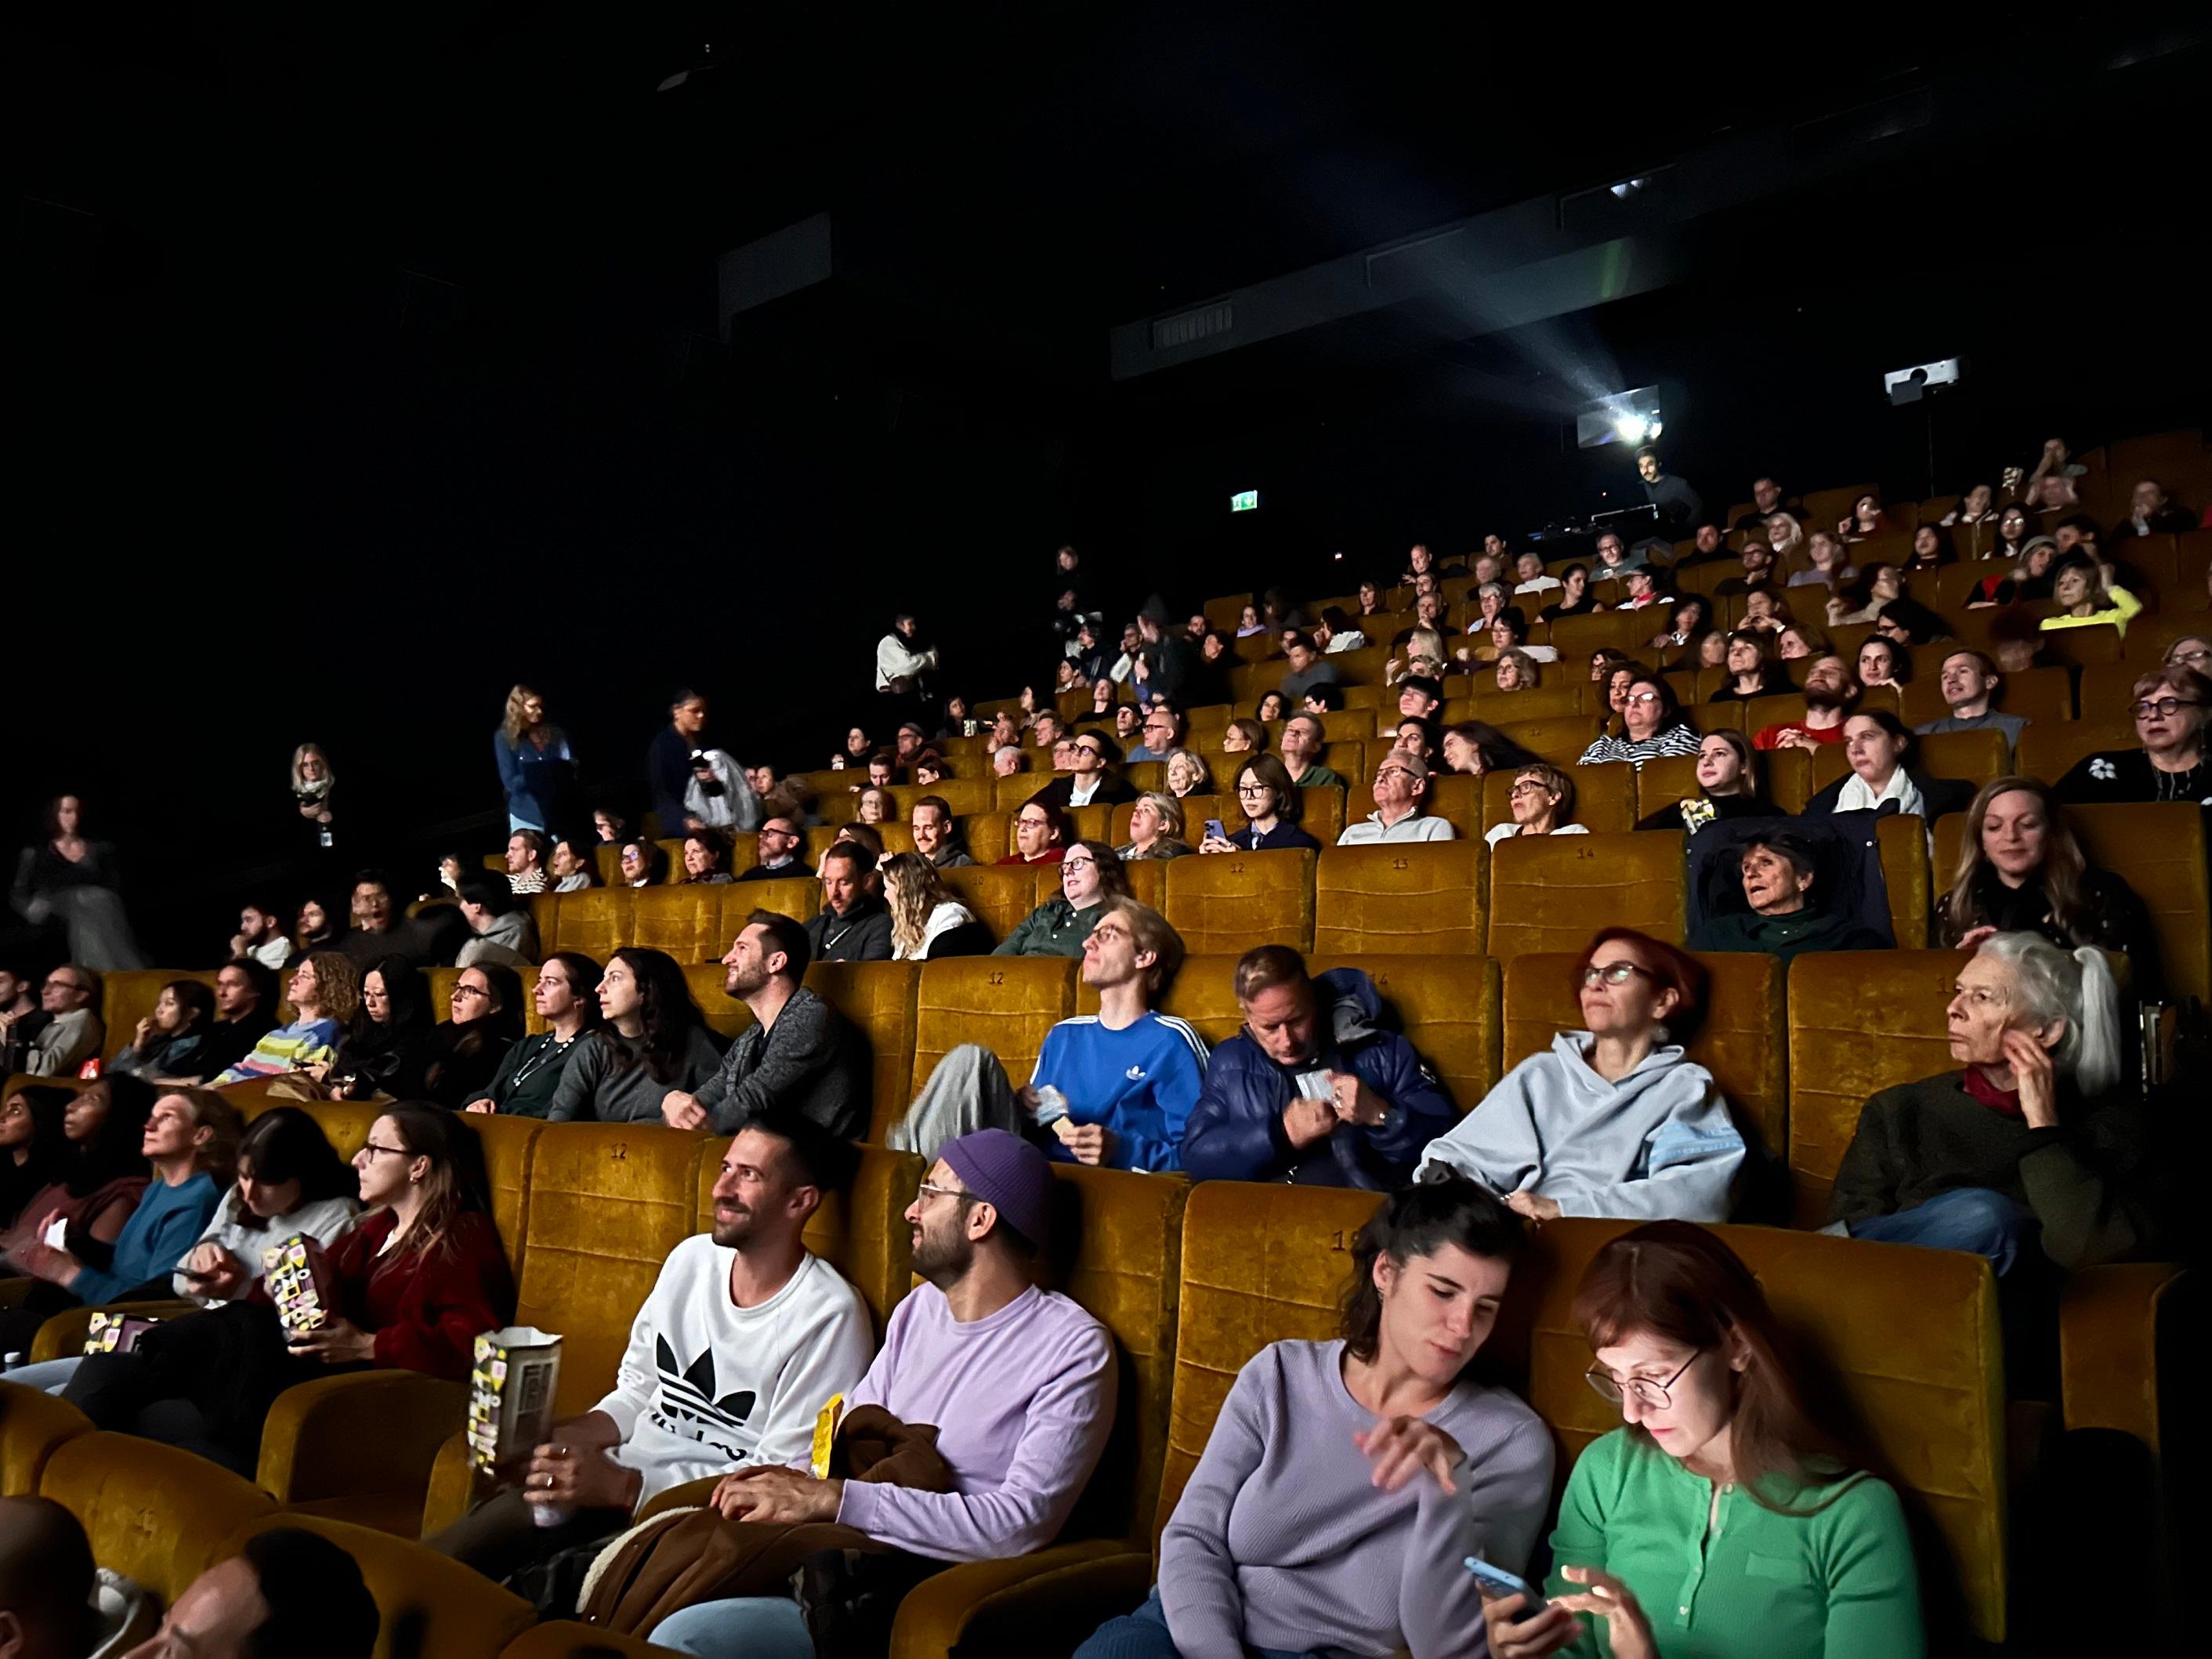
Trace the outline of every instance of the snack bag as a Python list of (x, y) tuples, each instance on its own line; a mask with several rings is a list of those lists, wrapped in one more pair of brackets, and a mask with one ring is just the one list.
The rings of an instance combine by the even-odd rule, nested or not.
[(562, 1338), (530, 1327), (512, 1327), (477, 1335), (474, 1341), (466, 1427), (471, 1464), (480, 1471), (489, 1472), (543, 1441), (550, 1425), (560, 1361)]

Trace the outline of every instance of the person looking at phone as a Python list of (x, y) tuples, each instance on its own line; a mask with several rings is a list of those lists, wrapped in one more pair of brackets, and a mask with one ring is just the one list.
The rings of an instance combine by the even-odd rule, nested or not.
[(1235, 775), (1234, 790), (1246, 823), (1235, 832), (1227, 832), (1218, 820), (1209, 820), (1199, 849), (1201, 854), (1298, 848), (1318, 849), (1321, 843), (1301, 826), (1303, 799), (1282, 761), (1273, 754), (1255, 754), (1242, 764)]
[(1237, 963), (1232, 986), (1244, 1018), (1243, 1030), (1211, 1051), (1200, 1097), (1183, 1132), (1182, 1167), (1191, 1178), (1279, 1182), (1392, 1190), (1406, 1185), (1423, 1148), (1456, 1121), (1452, 1103), (1405, 1036), (1380, 1029), (1381, 1000), (1370, 977), (1358, 969), (1339, 969), (1313, 978), (1302, 955), (1287, 946), (1268, 944), (1247, 951)]
[(1078, 1659), (1162, 1659), (1229, 1654), (1467, 1654), (1481, 1626), (1479, 1586), (1460, 1564), (1472, 1553), (1517, 1573), (1540, 1537), (1554, 1454), (1541, 1419), (1512, 1393), (1470, 1380), (1467, 1369), (1489, 1335), (1525, 1241), (1522, 1223), (1475, 1182), (1456, 1178), (1407, 1188), (1383, 1200), (1353, 1243), (1351, 1291), (1336, 1340), (1273, 1342), (1240, 1370), (1160, 1540), (1158, 1583), (1135, 1613), (1108, 1621), (1077, 1651)]
[[(1838, 1659), (1844, 1655), (1917, 1659), (1925, 1650), (1915, 1556), (1897, 1493), (1856, 1462), (1846, 1446), (1803, 1405), (1781, 1328), (1750, 1269), (1717, 1237), (1687, 1222), (1659, 1221), (1634, 1229), (1602, 1246), (1583, 1274), (1572, 1310), (1594, 1352), (1589, 1384), (1620, 1411), (1623, 1425), (1586, 1448), (1571, 1473), (1550, 1544), (1555, 1567), (1540, 1613), (1518, 1595), (1484, 1597), (1483, 1620), (1494, 1659), (1543, 1659), (1561, 1651), (1635, 1659), (1690, 1651), (1716, 1659)], [(1694, 1596), (1685, 1590), (1685, 1563), (1694, 1570)]]

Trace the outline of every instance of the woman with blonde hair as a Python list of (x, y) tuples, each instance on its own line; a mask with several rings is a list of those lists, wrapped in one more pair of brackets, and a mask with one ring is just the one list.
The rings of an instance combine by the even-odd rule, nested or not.
[(2006, 775), (1981, 787), (1969, 808), (1952, 884), (1938, 905), (1938, 927), (1943, 945), (1969, 951), (1997, 931), (2035, 933), (2067, 950), (2090, 945), (2128, 956), (2137, 994), (2155, 998), (2155, 942), (2142, 902), (2119, 875), (2090, 866), (2063, 809), (2049, 787), (2036, 779)]
[(1170, 750), (1165, 759), (1164, 774), (1168, 795), (1178, 800), (1191, 795), (1212, 795), (1218, 788), (1207, 762), (1196, 751), (1185, 747)]
[(565, 733), (547, 720), (544, 697), (532, 688), (518, 683), (507, 697), (501, 726), (495, 737), (495, 758), (505, 793), (510, 832), (527, 828), (550, 834), (564, 817), (575, 783), (575, 760)]
[(884, 902), (890, 915), (894, 960), (915, 961), (988, 954), (993, 946), (987, 929), (955, 895), (937, 868), (915, 852), (895, 854), (880, 865)]
[(1540, 672), (1535, 659), (1524, 649), (1516, 647), (1501, 652), (1497, 658), (1495, 672), (1496, 687), (1501, 692), (1515, 692), (1536, 689)]
[(1186, 822), (1182, 802), (1168, 793), (1147, 793), (1131, 806), (1130, 841), (1115, 850), (1124, 862), (1146, 860), (1164, 860), (1188, 855), (1196, 851), (1187, 842)]
[(298, 811), (319, 848), (328, 849), (334, 846), (332, 795), (334, 788), (334, 774), (325, 754), (317, 744), (309, 741), (296, 746), (290, 764), (290, 787)]

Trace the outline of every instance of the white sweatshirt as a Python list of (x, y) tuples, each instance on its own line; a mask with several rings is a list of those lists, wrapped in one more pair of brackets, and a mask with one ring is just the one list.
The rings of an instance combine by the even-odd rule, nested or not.
[(1730, 1187), (1747, 1151), (1711, 1074), (1674, 1045), (1656, 1047), (1619, 1083), (1607, 1082), (1587, 1064), (1589, 1032), (1559, 1033), (1550, 1051), (1532, 1056), (1517, 1066), (1449, 1133), (1430, 1143), (1414, 1179), (1435, 1165), (1449, 1166), (1504, 1194), (1520, 1190), (1556, 1200), (1564, 1215), (1718, 1222), (1729, 1213)]
[(671, 1253), (635, 1322), (613, 1391), (598, 1404), (623, 1434), (613, 1460), (642, 1474), (641, 1503), (669, 1487), (750, 1464), (805, 1466), (810, 1458), (816, 1416), (831, 1395), (851, 1391), (866, 1371), (875, 1349), (868, 1311), (857, 1291), (830, 1265), (809, 1253), (781, 1291), (757, 1307), (740, 1310), (730, 1300), (730, 1275), (737, 1254), (702, 1234), (687, 1239)]
[(251, 1230), (240, 1225), (242, 1206), (234, 1184), (222, 1199), (205, 1231), (179, 1261), (179, 1269), (172, 1275), (175, 1293), (210, 1308), (218, 1305), (182, 1273), (181, 1264), (201, 1243), (214, 1242), (247, 1268), (249, 1276), (238, 1292), (242, 1298), (262, 1277), (263, 1251), (295, 1236), (302, 1234), (328, 1246), (353, 1223), (362, 1207), (356, 1199), (343, 1197), (312, 1201)]

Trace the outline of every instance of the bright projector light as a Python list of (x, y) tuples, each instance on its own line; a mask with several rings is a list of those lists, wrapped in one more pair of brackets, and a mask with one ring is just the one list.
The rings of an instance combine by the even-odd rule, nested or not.
[(1646, 423), (1642, 416), (1633, 414), (1626, 414), (1618, 417), (1614, 423), (1616, 431), (1624, 441), (1632, 443), (1639, 442), (1646, 433)]

